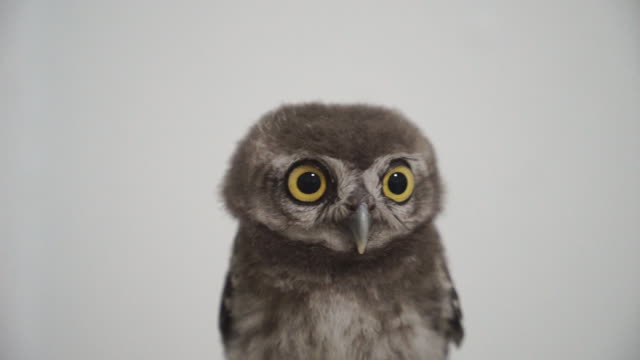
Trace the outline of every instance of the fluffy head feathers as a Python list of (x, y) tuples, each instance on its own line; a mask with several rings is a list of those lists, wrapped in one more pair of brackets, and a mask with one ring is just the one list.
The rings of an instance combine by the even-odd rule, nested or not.
[[(239, 144), (224, 183), (224, 199), (229, 210), (240, 220), (261, 224), (291, 240), (321, 245), (336, 251), (347, 251), (355, 249), (344, 221), (352, 212), (353, 201), (365, 199), (371, 207), (372, 222), (369, 244), (371, 249), (383, 247), (395, 237), (408, 234), (417, 226), (433, 218), (440, 209), (441, 187), (433, 148), (419, 130), (399, 112), (382, 107), (363, 105), (329, 105), (312, 103), (297, 105), (286, 105), (264, 115)], [(301, 204), (291, 199), (286, 189), (286, 176), (292, 165), (300, 161), (314, 161), (326, 170), (329, 180), (327, 193), (318, 204)], [(410, 199), (402, 204), (395, 203), (381, 193), (381, 179), (392, 163), (398, 161), (406, 163), (415, 175), (415, 189)]]

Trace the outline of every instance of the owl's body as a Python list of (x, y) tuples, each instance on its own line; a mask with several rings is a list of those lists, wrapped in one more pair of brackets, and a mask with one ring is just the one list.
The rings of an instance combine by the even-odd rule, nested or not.
[(221, 307), (220, 322), (227, 357), (232, 360), (273, 359), (446, 359), (450, 342), (460, 343), (463, 335), (457, 296), (449, 275), (442, 245), (432, 221), (440, 208), (440, 183), (431, 146), (412, 125), (397, 113), (379, 107), (308, 104), (284, 107), (266, 115), (239, 146), (224, 184), (227, 206), (240, 221)]

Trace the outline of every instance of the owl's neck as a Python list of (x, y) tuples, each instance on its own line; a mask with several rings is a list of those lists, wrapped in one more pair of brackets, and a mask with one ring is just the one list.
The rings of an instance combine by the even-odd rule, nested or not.
[(387, 279), (393, 279), (393, 273), (399, 276), (405, 272), (420, 267), (421, 272), (432, 268), (434, 256), (442, 252), (442, 248), (437, 230), (432, 222), (427, 222), (419, 226), (411, 233), (403, 237), (392, 240), (386, 246), (368, 251), (361, 255), (356, 252), (341, 252), (319, 245), (305, 243), (288, 239), (260, 224), (242, 222), (236, 238), (234, 256), (238, 262), (246, 263), (272, 271), (292, 271), (310, 277), (317, 277), (322, 279), (355, 276), (373, 276), (377, 273), (385, 273)]

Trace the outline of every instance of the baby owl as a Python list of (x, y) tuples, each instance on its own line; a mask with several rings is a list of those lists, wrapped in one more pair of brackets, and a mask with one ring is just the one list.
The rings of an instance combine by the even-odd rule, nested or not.
[(227, 358), (233, 360), (282, 359), (379, 359), (420, 359), (437, 360), (446, 359), (450, 342), (460, 345), (463, 335), (458, 298), (450, 277), (442, 243), (433, 221), (441, 209), (441, 184), (433, 147), (415, 126), (398, 112), (381, 107), (365, 105), (331, 105), (312, 103), (283, 106), (263, 116), (239, 144), (224, 181), (223, 194), (227, 208), (239, 222), (220, 310), (220, 328)]

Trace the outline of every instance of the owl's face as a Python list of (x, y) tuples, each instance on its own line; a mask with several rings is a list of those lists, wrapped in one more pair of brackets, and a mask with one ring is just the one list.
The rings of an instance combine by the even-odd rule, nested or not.
[(316, 104), (283, 107), (263, 117), (240, 145), (225, 181), (225, 197), (228, 208), (241, 220), (261, 223), (290, 240), (320, 245), (339, 252), (363, 253), (368, 250), (382, 247), (410, 232), (417, 226), (433, 218), (440, 209), (440, 184), (432, 147), (416, 128), (399, 114), (383, 108), (358, 105), (346, 106), (332, 106)]

